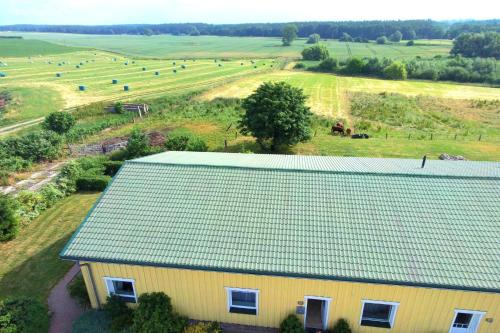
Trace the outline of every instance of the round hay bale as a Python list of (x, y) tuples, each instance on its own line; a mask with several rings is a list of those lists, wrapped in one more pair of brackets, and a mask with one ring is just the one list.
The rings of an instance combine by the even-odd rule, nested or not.
[(146, 71), (147, 69), (148, 68), (144, 67), (143, 66), (142, 71)]
[(78, 65), (74, 66), (78, 69), (80, 68), (80, 65)]
[(173, 63), (172, 61), (172, 65), (175, 66), (176, 64), (175, 60)]
[(132, 61), (132, 64), (135, 64), (135, 61)]
[(112, 84), (117, 84), (118, 82), (118, 80), (117, 79), (113, 79), (112, 82)]
[(182, 64), (181, 67), (182, 69), (186, 69), (186, 65)]
[(156, 76), (160, 75), (160, 73), (161, 72), (157, 71), (155, 73)]
[(6, 77), (7, 76), (6, 73), (0, 72), (0, 77)]
[(177, 70), (175, 69), (173, 69), (173, 73), (177, 73)]
[(218, 67), (222, 67), (222, 63), (221, 65), (219, 62)]
[(86, 90), (86, 86), (82, 85), (79, 85), (79, 91), (85, 91)]
[(124, 91), (129, 91), (130, 89), (129, 85), (124, 85), (123, 88)]
[(124, 65), (128, 66), (128, 62), (125, 62)]
[(244, 64), (242, 61), (240, 65), (243, 66)]
[(60, 77), (63, 75), (60, 73), (56, 73), (56, 77)]

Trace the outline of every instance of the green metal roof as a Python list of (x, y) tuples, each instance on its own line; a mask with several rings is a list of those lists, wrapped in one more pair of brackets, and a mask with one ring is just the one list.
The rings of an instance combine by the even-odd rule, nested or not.
[(206, 153), (169, 152), (126, 162), (111, 184), (61, 253), (62, 258), (69, 259), (232, 272), (421, 286), (500, 292), (500, 162), (428, 161), (423, 169), (419, 160)]

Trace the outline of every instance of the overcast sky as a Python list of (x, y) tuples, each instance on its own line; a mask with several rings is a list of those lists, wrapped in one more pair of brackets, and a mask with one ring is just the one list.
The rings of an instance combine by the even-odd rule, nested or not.
[(154, 23), (200, 22), (213, 23), (276, 22), (296, 21), (333, 20), (410, 19), (428, 18), (437, 20), (458, 19), (483, 19), (498, 18), (500, 14), (500, 0), (412, 0), (349, 0), (345, 1), (325, 0), (309, 0), (305, 1), (285, 0), (132, 0), (0, 0), (0, 25), (22, 23), (45, 24), (87, 24)]

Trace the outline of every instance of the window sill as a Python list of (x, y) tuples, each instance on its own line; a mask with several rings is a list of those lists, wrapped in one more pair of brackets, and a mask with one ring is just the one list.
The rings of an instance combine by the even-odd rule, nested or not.
[(367, 326), (383, 328), (389, 328), (390, 330), (391, 326), (389, 322), (387, 322), (379, 321), (366, 319), (361, 321), (361, 326)]
[(251, 309), (235, 307), (230, 307), (230, 308), (229, 312), (232, 313), (245, 314), (252, 315), (256, 315), (257, 313), (256, 309)]

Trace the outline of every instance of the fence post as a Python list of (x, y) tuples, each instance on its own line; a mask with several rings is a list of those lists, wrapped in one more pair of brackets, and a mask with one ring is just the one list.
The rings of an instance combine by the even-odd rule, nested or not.
[(455, 134), (454, 139), (455, 140), (457, 140), (457, 134)]
[(408, 140), (410, 140), (411, 136), (411, 134), (408, 135)]
[(225, 139), (224, 142), (224, 147), (226, 151), (227, 149), (227, 139)]
[(387, 131), (385, 136), (386, 140), (388, 139), (388, 135)]
[(480, 134), (478, 140), (479, 141), (481, 141), (482, 135), (483, 134)]
[(430, 139), (432, 142), (433, 138), (433, 133), (431, 133)]

